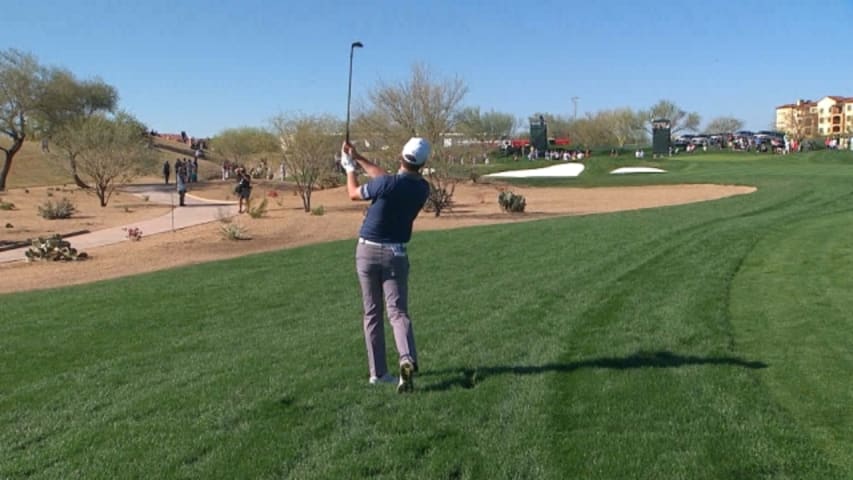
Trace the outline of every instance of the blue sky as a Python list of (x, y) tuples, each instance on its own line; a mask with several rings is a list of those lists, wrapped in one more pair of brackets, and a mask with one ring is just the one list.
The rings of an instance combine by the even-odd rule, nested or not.
[(379, 80), (396, 81), (406, 78), (414, 62), (424, 63), (439, 77), (459, 76), (470, 88), (464, 104), (526, 117), (536, 111), (572, 115), (572, 97), (578, 97), (578, 114), (617, 107), (647, 108), (663, 97), (702, 115), (703, 124), (715, 116), (736, 116), (752, 129), (766, 129), (774, 119), (774, 107), (801, 98), (816, 99), (825, 95), (853, 96), (853, 0), (795, 1), (791, 0), (601, 1), (406, 0), (346, 1), (235, 1), (157, 0), (19, 1), (1, 0), (0, 48), (14, 48), (34, 54), (44, 64), (66, 67), (82, 78), (99, 77), (118, 88), (121, 106), (158, 131), (208, 136), (230, 127), (268, 125), (270, 117), (286, 112), (325, 113), (345, 117), (349, 43), (359, 39), (366, 46), (355, 53), (353, 98), (360, 101)]

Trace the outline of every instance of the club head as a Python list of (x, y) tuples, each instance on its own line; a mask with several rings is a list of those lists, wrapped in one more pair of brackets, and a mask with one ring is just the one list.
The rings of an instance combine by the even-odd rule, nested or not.
[(363, 48), (363, 44), (359, 41), (358, 41), (351, 43), (351, 48)]

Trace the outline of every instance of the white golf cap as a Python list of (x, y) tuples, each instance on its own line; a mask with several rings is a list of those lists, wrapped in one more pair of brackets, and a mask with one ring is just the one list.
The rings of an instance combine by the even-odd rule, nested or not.
[(404, 146), (402, 150), (402, 157), (407, 163), (418, 166), (423, 165), (428, 159), (431, 149), (430, 145), (425, 139), (418, 137), (412, 137)]

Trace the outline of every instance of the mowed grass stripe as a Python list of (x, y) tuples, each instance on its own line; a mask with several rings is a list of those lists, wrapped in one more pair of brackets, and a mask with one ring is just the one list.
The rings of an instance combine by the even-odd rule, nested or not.
[(728, 299), (761, 241), (815, 214), (845, 212), (851, 192), (849, 157), (823, 153), (808, 157), (731, 161), (725, 156), (681, 160), (680, 181), (756, 184), (760, 190), (752, 195), (678, 207), (418, 234), (412, 244), (412, 310), (423, 366), (416, 395), (404, 397), (367, 386), (352, 242), (341, 242), (247, 257), (90, 285), (0, 297), (0, 426), (0, 477), (95, 478), (136, 477), (299, 478), (843, 478), (850, 465), (826, 452), (840, 436), (818, 441), (798, 412), (810, 411), (819, 397), (805, 396), (793, 407), (782, 402), (767, 380), (771, 373), (789, 381), (786, 361), (742, 345)]
[(853, 210), (841, 213), (824, 215), (792, 224), (787, 228), (763, 240), (745, 262), (733, 290), (733, 310), (740, 349), (785, 365), (785, 369), (762, 372), (762, 380), (768, 392), (802, 424), (812, 439), (836, 465), (843, 468), (845, 479), (853, 476), (849, 460), (853, 455), (853, 434), (850, 427), (853, 422), (853, 386), (849, 381), (853, 365), (853, 337), (849, 313), (853, 307), (853, 282), (849, 273), (853, 265), (853, 248), (850, 243), (853, 232)]

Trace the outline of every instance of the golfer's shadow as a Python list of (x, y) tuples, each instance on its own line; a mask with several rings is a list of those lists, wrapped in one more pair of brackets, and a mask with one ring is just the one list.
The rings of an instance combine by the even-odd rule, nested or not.
[(645, 368), (674, 368), (693, 365), (730, 366), (753, 369), (767, 368), (767, 364), (760, 361), (749, 361), (734, 357), (704, 357), (674, 354), (668, 351), (640, 352), (621, 358), (606, 357), (566, 363), (553, 363), (530, 366), (500, 366), (448, 369), (424, 372), (421, 377), (456, 374), (453, 378), (434, 384), (423, 386), (422, 391), (443, 391), (455, 388), (472, 389), (490, 376), (507, 374), (520, 375), (539, 374), (549, 372), (572, 372), (579, 369), (592, 368), (623, 370)]

